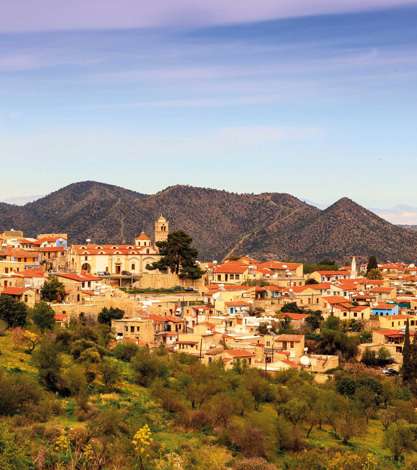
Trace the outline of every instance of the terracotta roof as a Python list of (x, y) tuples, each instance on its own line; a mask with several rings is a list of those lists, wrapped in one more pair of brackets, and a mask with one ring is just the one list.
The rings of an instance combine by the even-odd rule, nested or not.
[[(374, 330), (375, 333), (380, 334), (384, 336), (397, 337), (403, 337), (405, 333), (403, 331), (399, 330), (386, 329), (382, 329), (380, 330)], [(410, 335), (413, 335), (413, 332), (410, 332)]]
[(144, 240), (149, 241), (150, 239), (150, 238), (146, 233), (142, 231), (136, 238), (136, 240)]
[(283, 313), (279, 315), (288, 318), (292, 320), (303, 320), (309, 316), (308, 314), (287, 313), (286, 313)]
[(166, 316), (162, 315), (152, 314), (148, 314), (150, 315), (146, 315), (146, 318), (151, 319), (152, 321), (161, 323), (166, 322), (179, 323), (183, 323), (185, 320), (181, 318), (169, 315)]
[(365, 310), (371, 308), (368, 306), (354, 306), (349, 310), (356, 312), (354, 311), (358, 312), (361, 312)]
[(27, 278), (31, 277), (31, 278), (35, 277), (44, 278), (45, 276), (45, 272), (41, 270), (25, 270), (21, 273), (22, 275), (22, 276)]
[(17, 287), (5, 287), (0, 293), (0, 295), (20, 296), (24, 293), (26, 289), (25, 288)]
[(260, 268), (266, 268), (272, 270), (280, 270), (284, 271), (289, 270), (295, 270), (301, 266), (301, 264), (299, 263), (284, 262), (278, 261), (267, 261), (265, 262), (257, 263), (257, 267)]
[(56, 235), (51, 235), (47, 236), (38, 238), (38, 240), (40, 243), (49, 242), (47, 243), (52, 243), (62, 239), (63, 240), (67, 240), (67, 237), (60, 236)]
[(329, 282), (324, 282), (322, 283), (315, 284), (311, 284), (305, 285), (308, 287), (319, 290), (326, 290), (331, 288), (332, 286), (333, 285)]
[(234, 358), (241, 358), (252, 357), (256, 354), (254, 353), (256, 352), (247, 350), (241, 349), (228, 349), (230, 350), (225, 350), (224, 353), (233, 357)]
[(81, 274), (71, 273), (57, 273), (56, 276), (59, 277), (77, 282), (78, 282), (98, 281), (102, 279), (101, 278), (90, 274), (85, 273)]
[(346, 271), (330, 270), (319, 270), (315, 272), (318, 272), (320, 275), (327, 276), (339, 275), (344, 276), (349, 275), (350, 273)]
[(247, 271), (248, 267), (247, 265), (242, 265), (241, 263), (231, 262), (227, 262), (216, 266), (213, 270), (214, 273), (225, 273), (242, 274)]
[(65, 252), (65, 247), (60, 247), (52, 246), (54, 247), (45, 246), (47, 247), (42, 247), (38, 248), (39, 252), (43, 253), (44, 252)]
[(39, 252), (32, 251), (16, 248), (10, 247), (6, 247), (0, 251), (0, 256), (14, 257), (17, 258), (38, 258), (39, 256)]
[(415, 317), (415, 315), (408, 315), (400, 314), (398, 315), (394, 315), (387, 317), (378, 317), (381, 318), (385, 318), (391, 321), (391, 320), (395, 321), (396, 320), (401, 320), (414, 319)]
[(398, 306), (396, 304), (384, 303), (379, 303), (375, 306), (371, 308), (374, 309), (387, 310), (391, 310), (396, 308), (394, 307)]
[(67, 315), (62, 313), (55, 313), (54, 317), (56, 321), (65, 321), (67, 319)]
[(237, 300), (233, 301), (225, 302), (225, 305), (228, 307), (247, 307), (251, 305), (249, 302), (241, 300)]
[(103, 245), (90, 244), (86, 245), (72, 245), (71, 249), (75, 254), (82, 255), (88, 255), (92, 256), (101, 255), (137, 255), (146, 254), (146, 250), (149, 250), (149, 247), (137, 247), (133, 245)]
[(332, 305), (334, 304), (338, 304), (342, 303), (343, 304), (349, 301), (344, 297), (340, 296), (326, 296), (322, 298), (327, 302)]
[(280, 341), (301, 342), (304, 337), (304, 335), (290, 334), (281, 334), (274, 337), (276, 341)]

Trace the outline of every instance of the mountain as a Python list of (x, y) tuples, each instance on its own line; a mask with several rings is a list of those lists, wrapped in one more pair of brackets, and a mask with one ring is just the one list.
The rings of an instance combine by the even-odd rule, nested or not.
[(261, 258), (276, 257), (289, 260), (317, 261), (326, 258), (342, 261), (351, 255), (364, 256), (375, 254), (380, 260), (394, 260), (415, 261), (417, 257), (417, 232), (393, 225), (347, 198), (343, 198), (325, 210), (320, 210), (288, 194), (281, 193), (239, 194), (224, 191), (180, 185), (169, 187), (153, 195), (142, 194), (119, 187), (90, 181), (70, 185), (47, 196), (22, 206), (0, 203), (0, 230), (21, 229), (29, 236), (42, 232), (67, 232), (72, 242), (83, 243), (87, 237), (98, 243), (107, 242), (111, 243), (130, 242), (142, 230), (152, 233), (154, 220), (162, 213), (169, 219), (171, 230), (182, 229), (192, 235), (202, 259), (221, 259), (227, 255), (249, 254)]
[(417, 225), (400, 225), (400, 227), (415, 231), (417, 231)]
[(29, 195), (31, 196), (27, 196), (13, 197), (3, 201), (5, 203), (13, 205), (24, 205), (30, 202), (32, 202), (43, 197), (40, 195)]

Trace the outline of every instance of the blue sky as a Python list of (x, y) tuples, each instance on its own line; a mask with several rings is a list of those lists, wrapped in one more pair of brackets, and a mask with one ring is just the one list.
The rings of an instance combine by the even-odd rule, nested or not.
[(63, 25), (52, 14), (42, 22), (17, 20), (16, 9), (10, 8), (8, 21), (0, 20), (0, 157), (1, 171), (0, 200), (24, 195), (43, 194), (75, 181), (91, 179), (124, 186), (148, 194), (177, 183), (220, 188), (240, 192), (285, 191), (324, 206), (345, 195), (371, 208), (382, 208), (383, 215), (397, 222), (417, 222), (416, 198), (417, 158), (417, 6), (411, 1), (399, 8), (384, 9), (390, 2), (369, 1), (364, 12), (360, 7), (333, 11), (324, 0), (319, 11), (274, 9), (267, 0), (260, 0), (261, 8), (237, 12), (220, 8), (206, 15), (188, 9), (187, 1), (178, 0), (178, 15), (169, 10), (169, 20), (160, 12), (146, 12), (149, 23), (128, 23), (129, 10), (113, 21), (106, 16), (92, 23), (77, 23), (77, 14)]

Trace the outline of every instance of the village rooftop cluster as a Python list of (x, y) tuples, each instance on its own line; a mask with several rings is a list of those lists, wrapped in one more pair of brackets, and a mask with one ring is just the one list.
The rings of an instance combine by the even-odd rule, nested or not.
[(73, 319), (83, 318), (95, 320), (103, 309), (119, 309), (124, 312), (123, 318), (111, 320), (116, 342), (131, 342), (151, 348), (164, 347), (171, 351), (196, 356), (205, 364), (221, 360), (226, 368), (241, 366), (256, 368), (272, 372), (290, 369), (305, 369), (320, 376), (340, 366), (340, 355), (317, 353), (309, 346), (316, 319), (336, 318), (345, 324), (349, 336), (361, 335), (356, 359), (360, 360), (372, 350), (376, 357), (382, 348), (392, 364), (388, 371), (393, 374), (401, 367), (405, 332), (407, 323), (412, 337), (415, 333), (417, 322), (417, 266), (400, 263), (382, 263), (377, 266), (378, 278), (367, 277), (367, 264), (358, 263), (353, 255), (348, 265), (331, 270), (318, 268), (311, 272), (305, 272), (303, 264), (278, 260), (259, 261), (247, 256), (216, 262), (198, 262), (204, 273), (198, 280), (182, 279), (174, 273), (147, 269), (161, 257), (157, 243), (168, 239), (170, 223), (162, 216), (156, 220), (153, 239), (142, 231), (131, 244), (96, 244), (88, 241), (83, 245), (71, 245), (66, 234), (41, 234), (34, 238), (25, 237), (21, 231), (13, 230), (0, 233), (0, 295), (10, 296), (32, 307), (41, 301), (42, 287), (52, 279), (57, 279), (66, 288), (63, 297), (49, 303), (55, 313), (55, 319), (63, 328)]

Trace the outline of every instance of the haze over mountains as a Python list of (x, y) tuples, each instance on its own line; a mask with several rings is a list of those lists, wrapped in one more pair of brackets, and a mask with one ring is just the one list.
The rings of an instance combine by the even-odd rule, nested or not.
[(327, 258), (343, 261), (351, 255), (364, 256), (375, 255), (381, 260), (401, 260), (412, 262), (417, 260), (417, 232), (406, 228), (393, 225), (347, 198), (343, 198), (325, 210), (321, 210), (290, 195), (281, 193), (239, 194), (210, 189), (187, 186), (172, 186), (152, 195), (143, 194), (115, 186), (89, 181), (70, 185), (47, 196), (22, 206), (0, 203), (0, 231), (12, 228), (23, 229), (27, 237), (42, 232), (68, 232), (72, 242), (82, 243), (88, 238), (98, 243), (108, 242), (113, 243), (130, 242), (142, 230), (152, 233), (154, 219), (162, 213), (169, 219), (171, 229), (182, 229), (191, 234), (200, 253), (200, 259), (221, 259), (227, 255), (248, 254), (260, 258), (277, 258), (289, 260), (318, 261)]

